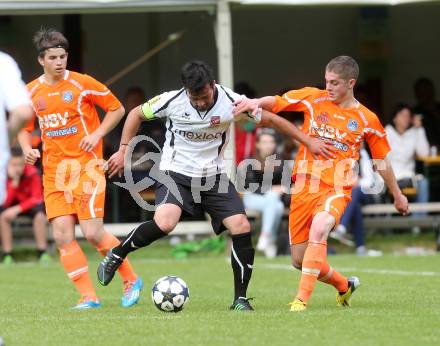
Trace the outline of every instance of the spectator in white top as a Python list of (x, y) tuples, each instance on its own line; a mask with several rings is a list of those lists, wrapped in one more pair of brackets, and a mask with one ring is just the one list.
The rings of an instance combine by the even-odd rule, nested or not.
[[(0, 205), (4, 203), (6, 187), (6, 169), (8, 161), (10, 155), (9, 150), (10, 145), (18, 132), (33, 115), (30, 99), (24, 83), (21, 78), (21, 74), (15, 61), (7, 54), (0, 52), (0, 155), (1, 159), (0, 164)], [(7, 111), (9, 114), (8, 121), (6, 115)]]
[(422, 116), (417, 114), (413, 115), (410, 107), (405, 104), (398, 104), (395, 108), (392, 114), (392, 124), (387, 125), (385, 128), (392, 151), (390, 152), (389, 157), (392, 167), (395, 173), (396, 179), (400, 188), (413, 187), (417, 188), (416, 202), (427, 202), (429, 199), (429, 187), (428, 180), (422, 175), (415, 173), (415, 161), (416, 157), (423, 157), (429, 155), (429, 145), (424, 128), (422, 124)]

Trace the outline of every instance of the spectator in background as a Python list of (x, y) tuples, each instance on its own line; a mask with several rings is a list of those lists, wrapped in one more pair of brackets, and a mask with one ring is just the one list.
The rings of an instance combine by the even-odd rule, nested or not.
[[(9, 147), (15, 138), (18, 132), (33, 115), (30, 99), (24, 83), (21, 78), (20, 70), (14, 60), (8, 55), (0, 51), (0, 159), (0, 205), (4, 202), (5, 198), (6, 171), (6, 167), (9, 156)], [(5, 111), (9, 112), (9, 118), (7, 121)]]
[[(368, 191), (374, 190), (375, 185), (378, 181), (369, 155), (363, 144), (360, 150), (359, 169), (359, 178), (357, 182), (353, 187), (352, 194), (352, 198), (346, 208), (338, 226), (330, 234), (331, 238), (336, 239), (349, 246), (355, 245), (356, 249), (356, 254), (360, 256), (378, 256), (383, 255), (381, 251), (366, 248), (365, 243), (365, 235), (362, 212), (362, 206), (373, 202), (372, 195), (368, 194)], [(350, 230), (354, 237), (354, 245), (351, 240), (346, 238), (347, 230)]]
[(11, 151), (11, 157), (8, 163), (7, 197), (5, 202), (0, 209), (0, 230), (3, 252), (3, 264), (9, 264), (13, 262), (12, 253), (12, 229), (11, 224), (18, 215), (25, 215), (30, 216), (33, 220), (33, 227), (38, 253), (39, 261), (43, 263), (49, 262), (50, 258), (47, 252), (47, 219), (44, 212), (43, 195), (43, 189), (40, 176), (38, 170), (31, 165), (25, 164), (25, 160), (21, 149), (14, 147)]
[[(246, 119), (240, 121), (235, 123), (235, 137), (236, 163), (237, 165), (244, 159), (252, 157), (254, 154), (255, 149), (256, 127), (255, 123)], [(237, 82), (234, 88), (235, 92), (241, 95), (244, 95), (249, 98), (255, 98), (256, 94), (255, 90), (246, 82)]]
[[(275, 131), (271, 129), (259, 129), (257, 134), (255, 146), (256, 152), (254, 158), (260, 163), (259, 168), (247, 164), (245, 175), (245, 185), (248, 189), (252, 184), (259, 186), (253, 193), (244, 193), (243, 200), (245, 208), (260, 211), (262, 216), (262, 226), (256, 248), (258, 251), (263, 251), (266, 257), (271, 258), (275, 257), (277, 253), (276, 239), (278, 232), (284, 209), (284, 205), (282, 201), (283, 189), (281, 184), (282, 174), (282, 167), (281, 161), (275, 162), (277, 145)], [(264, 179), (266, 174), (271, 174), (273, 171), (272, 179), (268, 181)], [(271, 184), (267, 186), (263, 185), (263, 180), (266, 185), (269, 181)]]
[(426, 129), (426, 133), (429, 143), (439, 148), (440, 144), (440, 103), (435, 100), (435, 88), (433, 83), (429, 78), (422, 77), (417, 80), (414, 85), (414, 92), (417, 103), (414, 108), (414, 113), (422, 115), (424, 124)]
[(394, 171), (399, 188), (415, 187), (417, 189), (416, 202), (428, 202), (429, 198), (429, 185), (427, 179), (421, 174), (416, 175), (415, 168), (415, 160), (416, 156), (423, 157), (429, 155), (429, 145), (424, 128), (422, 124), (422, 116), (418, 114), (413, 115), (409, 106), (405, 104), (398, 104), (394, 109), (392, 116), (392, 123), (385, 127), (389, 143), (392, 150), (389, 155), (390, 162)]

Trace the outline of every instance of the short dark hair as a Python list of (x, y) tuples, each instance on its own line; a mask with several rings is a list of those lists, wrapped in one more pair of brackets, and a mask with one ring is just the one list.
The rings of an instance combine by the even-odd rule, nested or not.
[(214, 76), (213, 71), (209, 65), (202, 61), (195, 60), (187, 63), (182, 67), (181, 72), (181, 80), (184, 88), (192, 92), (197, 93), (204, 88), (206, 84), (211, 84), (214, 80)]
[(358, 64), (355, 59), (349, 56), (339, 56), (334, 58), (328, 63), (326, 67), (326, 71), (330, 71), (336, 73), (345, 80), (353, 79), (357, 80), (359, 76), (359, 68)]
[(40, 30), (36, 32), (33, 38), (33, 41), (36, 48), (40, 57), (44, 57), (46, 49), (55, 48), (64, 48), (67, 52), (69, 47), (69, 43), (65, 36), (60, 32), (56, 30), (52, 29), (41, 28)]
[(23, 152), (21, 148), (16, 146), (12, 147), (11, 147), (10, 151), (11, 153), (11, 157), (23, 157)]
[(423, 87), (427, 87), (433, 89), (434, 89), (434, 85), (431, 79), (430, 79), (426, 77), (419, 77), (414, 84), (414, 89), (415, 91), (420, 88)]
[(402, 102), (397, 104), (393, 107), (391, 114), (391, 120), (395, 120), (394, 119), (397, 115), (397, 114), (401, 112), (402, 110), (407, 109), (410, 111), (410, 112), (412, 116), (413, 112), (412, 108), (407, 104)]

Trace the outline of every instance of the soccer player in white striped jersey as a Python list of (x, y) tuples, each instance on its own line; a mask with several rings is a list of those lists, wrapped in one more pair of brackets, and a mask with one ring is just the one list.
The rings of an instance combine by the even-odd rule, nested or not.
[(166, 117), (166, 137), (159, 169), (167, 179), (156, 182), (156, 208), (153, 220), (145, 222), (129, 233), (124, 241), (109, 252), (98, 268), (98, 281), (105, 286), (111, 281), (116, 270), (129, 253), (146, 246), (172, 232), (183, 214), (193, 215), (197, 208), (201, 208), (210, 215), (214, 233), (219, 234), (226, 229), (230, 232), (232, 240), (231, 264), (234, 276), (234, 298), (230, 310), (252, 311), (253, 309), (247, 297), (247, 288), (251, 277), (255, 252), (251, 240), (250, 227), (243, 204), (234, 186), (226, 176), (223, 153), (228, 141), (230, 124), (243, 117), (247, 117), (264, 127), (272, 127), (286, 135), (297, 139), (306, 145), (314, 154), (331, 155), (331, 150), (326, 142), (312, 139), (304, 134), (292, 124), (281, 117), (263, 112), (257, 112), (256, 117), (248, 113), (233, 117), (234, 102), (242, 96), (215, 82), (211, 68), (205, 62), (193, 61), (184, 65), (181, 72), (182, 89), (163, 93), (140, 105), (130, 112), (124, 126), (119, 149), (108, 161), (108, 170), (110, 178), (123, 170), (125, 153), (130, 141), (136, 134), (142, 122)]

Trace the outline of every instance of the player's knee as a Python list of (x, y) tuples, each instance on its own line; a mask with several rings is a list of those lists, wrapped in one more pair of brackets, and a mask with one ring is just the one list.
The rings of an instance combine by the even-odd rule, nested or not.
[(100, 229), (90, 229), (86, 230), (83, 230), (83, 233), (85, 237), (90, 243), (95, 245), (99, 243), (102, 240), (103, 234)]
[(237, 233), (245, 233), (250, 232), (251, 228), (248, 220), (246, 216), (244, 215), (243, 215), (238, 219), (237, 219), (236, 223), (234, 226), (234, 231)]
[(169, 233), (176, 227), (177, 223), (178, 222), (171, 219), (165, 219), (161, 218), (159, 219), (155, 219), (155, 221), (157, 225), (160, 229), (161, 230), (166, 233)]
[(52, 232), (53, 234), (53, 238), (58, 248), (59, 247), (64, 246), (72, 241), (71, 237), (69, 237), (67, 233), (61, 230), (55, 228), (53, 228)]

